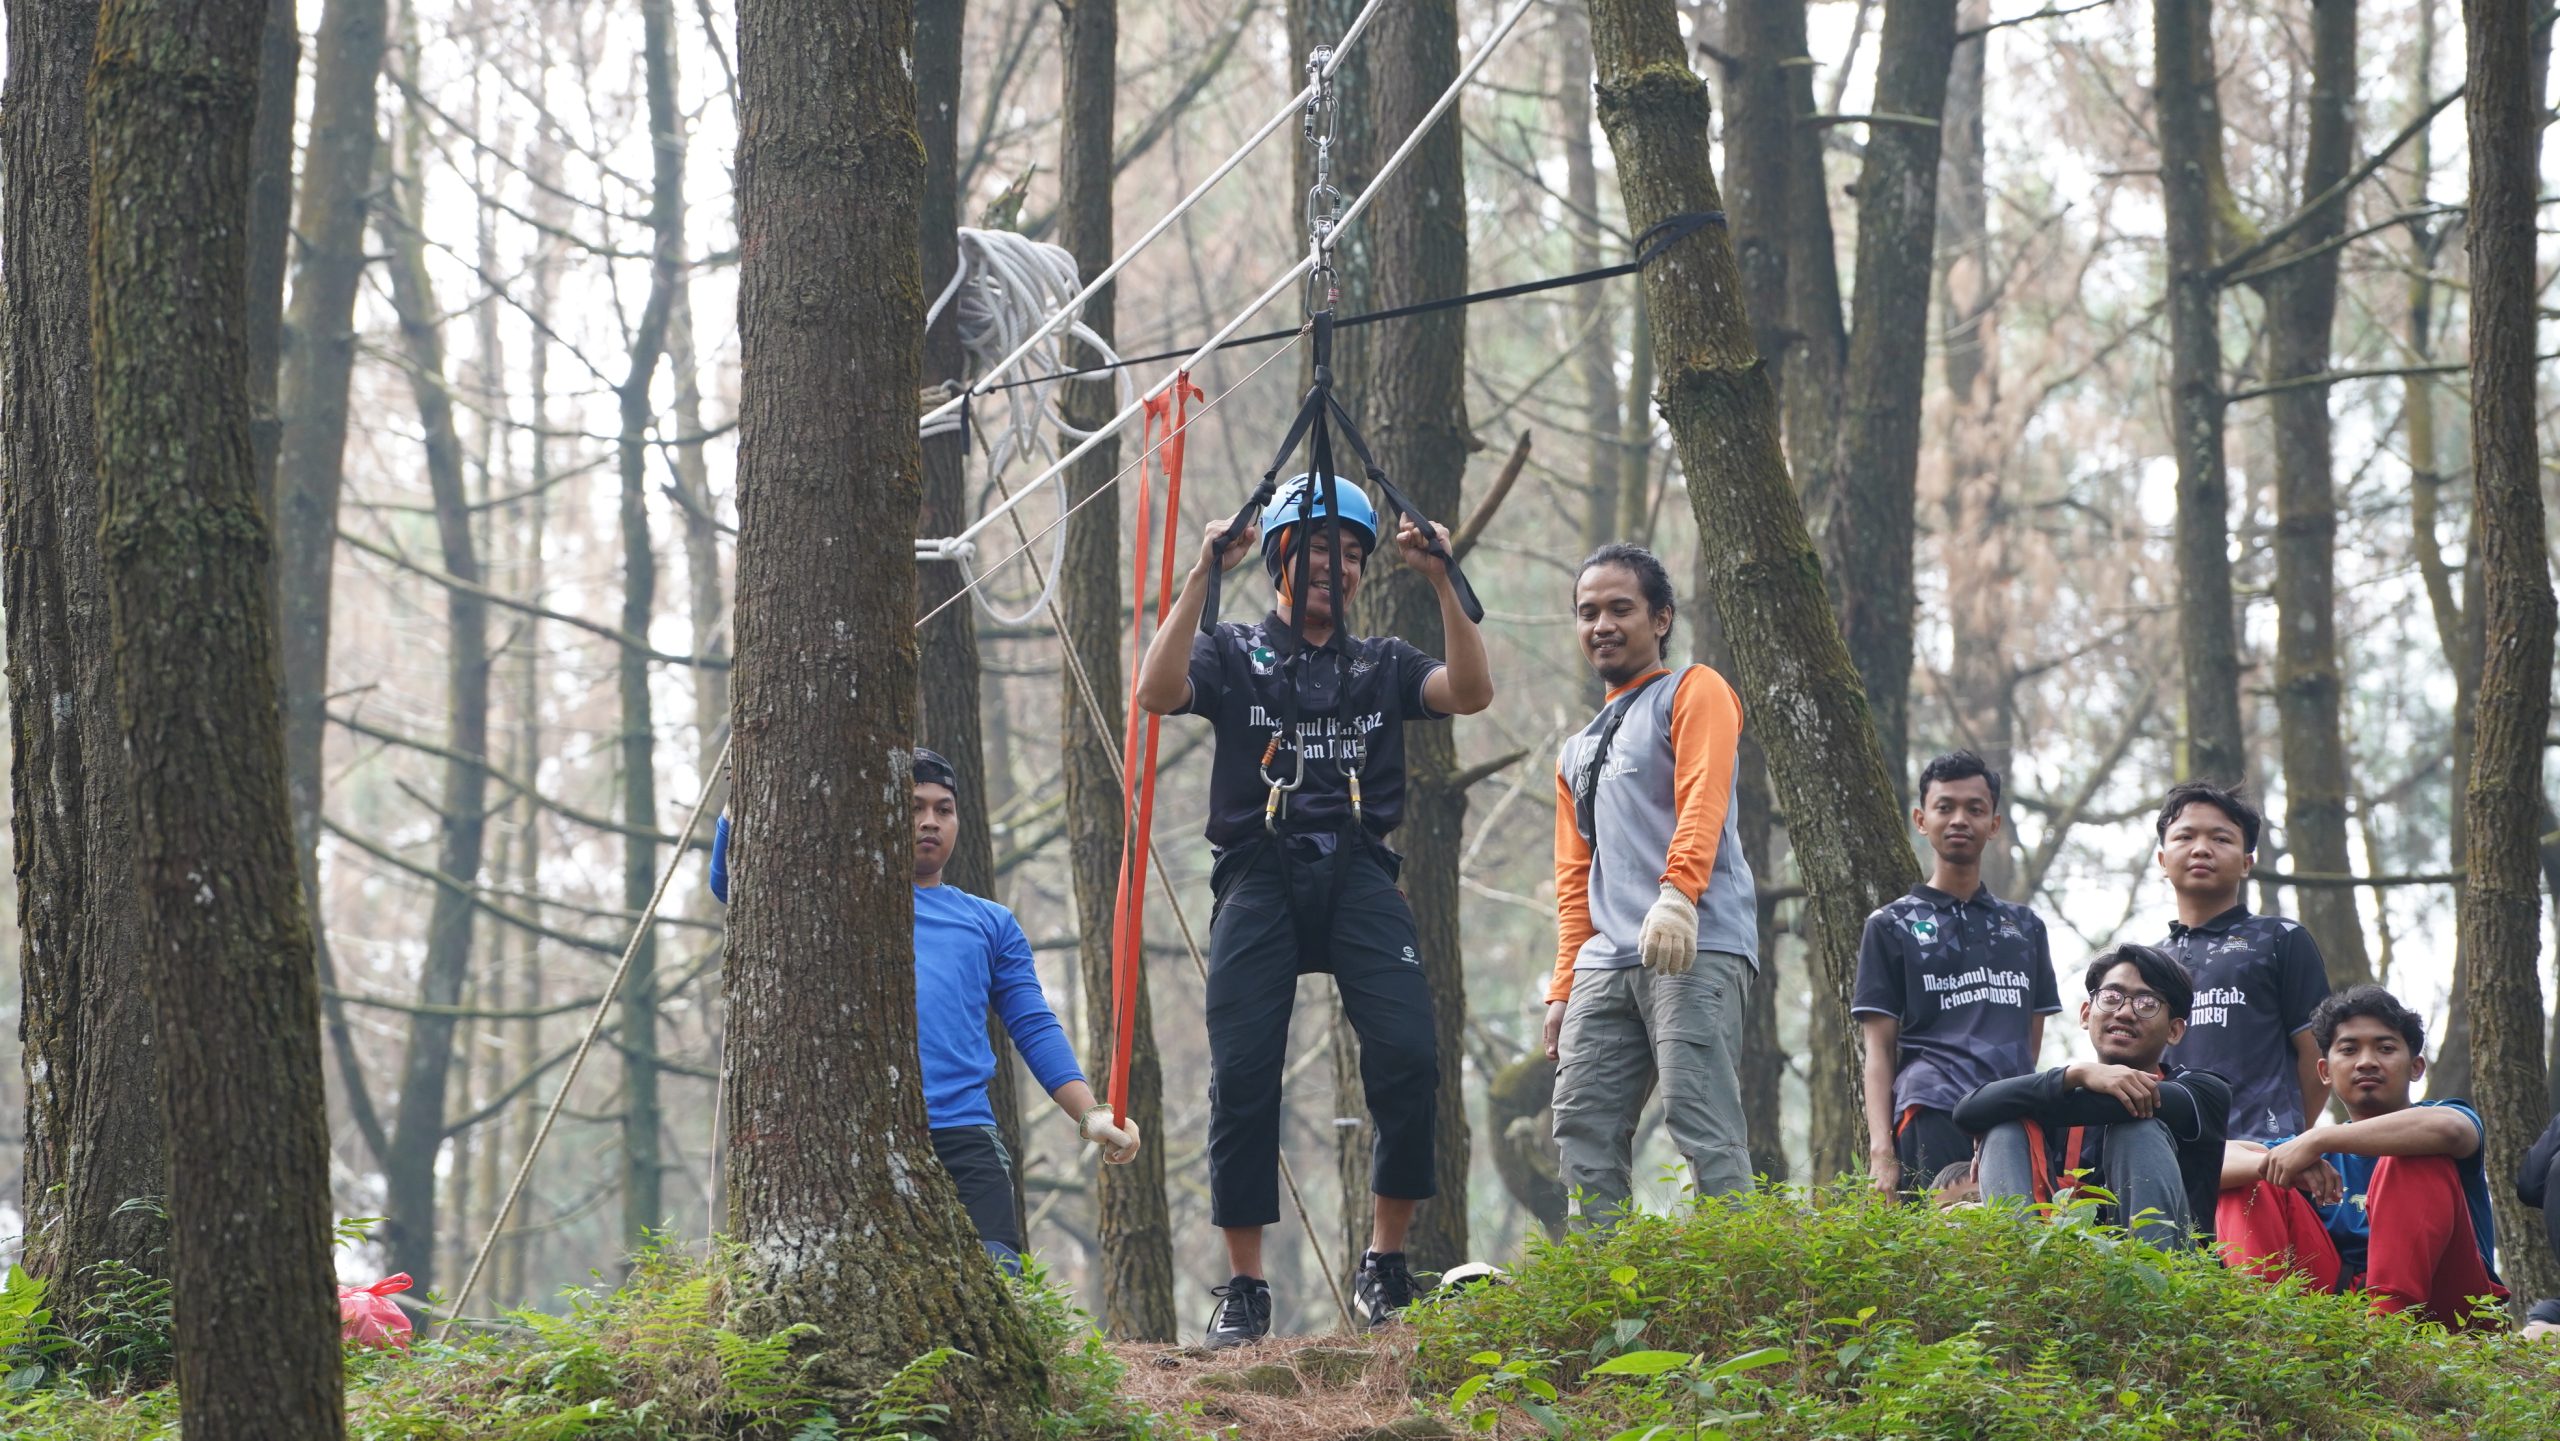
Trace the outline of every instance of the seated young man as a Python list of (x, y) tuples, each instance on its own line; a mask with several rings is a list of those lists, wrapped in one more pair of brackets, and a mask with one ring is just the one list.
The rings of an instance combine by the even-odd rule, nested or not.
[(2100, 1215), (2161, 1250), (2189, 1250), (2200, 1233), (2210, 1236), (2230, 1105), (2230, 1089), (2218, 1075), (2162, 1064), (2163, 1053), (2183, 1035), (2195, 991), (2185, 968), (2157, 948), (2127, 943), (2098, 954), (2086, 968), (2080, 1019), (2098, 1059), (1985, 1084), (1958, 1104), (1953, 1114), (1959, 1128), (1984, 1140), (1975, 1171), (1982, 1198), (2046, 1201), (2080, 1183), (2102, 1188), (2116, 1198)]
[[(2542, 1213), (2547, 1235), (2555, 1253), (2560, 1255), (2560, 1115), (2555, 1115), (2529, 1150), (2516, 1181), (2519, 1199)], [(2549, 1297), (2537, 1302), (2528, 1312), (2528, 1322), (2521, 1334), (2532, 1339), (2560, 1339), (2560, 1297)]]
[(2455, 1329), (2504, 1329), (2498, 1308), (2473, 1309), (2472, 1298), (2507, 1294), (2495, 1275), (2493, 1218), (2482, 1156), (2485, 1135), (2478, 1115), (2461, 1100), (2411, 1101), (2412, 1087), (2425, 1074), (2423, 1022), (2380, 986), (2364, 985), (2327, 997), (2312, 1014), (2321, 1078), (2351, 1119), (2272, 1144), (2230, 1141), (2222, 1173), (2221, 1238), (2226, 1260), (2265, 1275), (2302, 1274), (2324, 1289), (2364, 1290), (2377, 1312), (2411, 1311)]

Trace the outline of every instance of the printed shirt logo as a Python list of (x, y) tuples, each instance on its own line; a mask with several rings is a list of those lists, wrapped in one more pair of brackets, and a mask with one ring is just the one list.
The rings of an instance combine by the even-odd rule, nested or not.
[(1257, 645), (1249, 650), (1248, 657), (1257, 675), (1270, 675), (1276, 663), (1276, 653), (1268, 646)]
[(2023, 940), (2023, 933), (2017, 925), (2012, 921), (2004, 919), (2000, 925), (1999, 933), (2002, 937)]
[(1418, 958), (1415, 947), (1411, 945), (1406, 945), (1401, 948), (1401, 958), (1409, 964), (1418, 964)]
[(1910, 931), (1915, 937), (1924, 942), (1934, 941), (1939, 933), (1935, 920), (1925, 917), (1913, 917), (1907, 924)]

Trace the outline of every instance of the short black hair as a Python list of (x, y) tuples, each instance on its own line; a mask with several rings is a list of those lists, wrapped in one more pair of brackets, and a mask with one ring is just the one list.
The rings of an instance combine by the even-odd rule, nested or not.
[[(1635, 577), (1651, 614), (1672, 614), (1676, 625), (1676, 601), (1669, 572), (1657, 555), (1643, 546), (1621, 541), (1602, 545), (1587, 556), (1576, 570), (1576, 582), (1592, 568), (1609, 565), (1623, 566)], [(1673, 630), (1667, 626), (1661, 638), (1666, 649)]]
[(2333, 1043), (2339, 1028), (2347, 1019), (2376, 1018), (2399, 1032), (2413, 1054), (2424, 1054), (2425, 1029), (2423, 1019), (2379, 984), (2361, 984), (2325, 997), (2315, 1008), (2309, 1020), (2316, 1043), (2324, 1054)]
[(2195, 781), (2178, 784), (2168, 792), (2157, 815), (2154, 832), (2161, 841), (2182, 812), (2191, 805), (2206, 804), (2219, 810), (2241, 829), (2245, 851), (2255, 854), (2262, 825), (2262, 816), (2237, 786), (2227, 787), (2207, 782)]
[(1994, 809), (1998, 808), (2002, 795), (2002, 777), (1981, 757), (1970, 749), (1959, 748), (1932, 758), (1920, 771), (1915, 797), (1925, 803), (1930, 784), (1979, 777), (1986, 782)]
[(2194, 1000), (2194, 983), (2185, 965), (2161, 949), (2134, 943), (2120, 943), (2092, 957), (2084, 975), (2084, 989), (2093, 997), (2110, 971), (2120, 964), (2134, 964), (2145, 983), (2162, 997), (2174, 1019), (2187, 1019)]

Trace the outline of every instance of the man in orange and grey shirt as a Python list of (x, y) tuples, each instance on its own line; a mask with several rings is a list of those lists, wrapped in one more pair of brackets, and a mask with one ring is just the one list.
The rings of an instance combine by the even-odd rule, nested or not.
[(1746, 1190), (1752, 1183), (1737, 1071), (1746, 999), (1756, 966), (1756, 895), (1730, 806), (1742, 720), (1739, 698), (1724, 678), (1701, 664), (1671, 672), (1663, 661), (1676, 610), (1667, 571), (1649, 550), (1621, 542), (1595, 551), (1578, 572), (1575, 598), (1579, 643), (1609, 692), (1601, 713), (1563, 748), (1558, 764), (1555, 844), (1559, 945), (1545, 1024), (1547, 1053), (1559, 1063), (1553, 1112), (1563, 1180), (1580, 1216), (1603, 1216), (1629, 1201), (1637, 1118), (1658, 1081), (1664, 1094), (1666, 1128), (1689, 1162), (1698, 1195)]

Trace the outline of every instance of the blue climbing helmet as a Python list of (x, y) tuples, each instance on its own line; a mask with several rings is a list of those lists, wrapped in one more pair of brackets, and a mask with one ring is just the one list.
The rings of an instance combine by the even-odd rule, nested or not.
[[(1261, 551), (1266, 569), (1276, 580), (1287, 563), (1288, 552), (1283, 540), (1288, 531), (1304, 520), (1325, 524), (1322, 494), (1312, 473), (1300, 473), (1282, 486), (1260, 515)], [(1363, 489), (1349, 479), (1336, 475), (1331, 491), (1341, 526), (1358, 534), (1365, 555), (1373, 555), (1377, 548), (1377, 518), (1374, 506)]]

